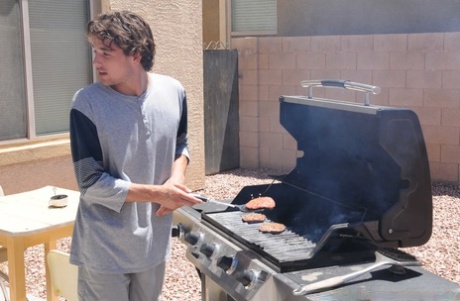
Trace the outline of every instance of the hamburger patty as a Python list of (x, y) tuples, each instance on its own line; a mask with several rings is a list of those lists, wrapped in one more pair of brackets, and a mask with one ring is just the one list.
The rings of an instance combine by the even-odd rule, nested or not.
[(264, 214), (258, 213), (250, 213), (242, 216), (242, 220), (243, 222), (252, 223), (257, 223), (265, 221), (266, 217)]
[(259, 198), (255, 198), (246, 203), (246, 208), (250, 210), (265, 209), (273, 209), (275, 206), (275, 201), (270, 197), (257, 197)]
[(263, 232), (264, 233), (282, 233), (284, 230), (285, 232), (286, 227), (285, 225), (280, 223), (276, 223), (272, 222), (273, 223), (266, 223), (259, 226), (259, 231)]

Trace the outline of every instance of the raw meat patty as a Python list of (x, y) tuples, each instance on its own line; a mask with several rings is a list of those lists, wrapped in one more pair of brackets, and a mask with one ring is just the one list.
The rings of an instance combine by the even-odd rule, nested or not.
[(286, 227), (284, 224), (276, 223), (266, 223), (259, 226), (259, 231), (266, 233), (280, 233), (284, 231), (285, 231)]
[(275, 201), (270, 197), (260, 197), (253, 199), (246, 203), (246, 208), (250, 210), (265, 209), (273, 209), (275, 206)]
[(266, 217), (264, 214), (256, 213), (250, 213), (242, 216), (242, 220), (243, 222), (252, 223), (257, 223), (265, 221)]

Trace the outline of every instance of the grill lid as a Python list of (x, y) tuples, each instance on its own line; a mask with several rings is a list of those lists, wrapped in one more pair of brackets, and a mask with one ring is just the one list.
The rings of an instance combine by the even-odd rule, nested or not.
[(424, 244), (431, 237), (432, 221), (432, 207), (431, 182), (427, 154), (421, 127), (416, 114), (408, 109), (366, 105), (302, 96), (281, 96), (280, 101), (280, 123), (297, 141), (299, 152), (304, 153), (297, 160), (295, 168), (284, 178), (283, 182), (318, 196), (323, 200), (369, 213), (374, 218), (355, 223), (354, 227), (377, 244), (401, 246), (412, 246)]

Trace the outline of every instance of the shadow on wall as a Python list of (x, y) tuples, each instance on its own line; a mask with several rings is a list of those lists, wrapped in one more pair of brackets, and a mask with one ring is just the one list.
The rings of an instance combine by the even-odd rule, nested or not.
[(372, 1), (362, 0), (347, 1), (335, 0), (292, 0), (278, 2), (278, 36), (344, 35), (384, 34), (442, 32), (456, 32), (460, 30), (460, 16), (458, 12), (460, 8), (460, 4), (458, 0), (435, 1), (431, 0), (414, 0), (396, 1), (376, 0)]

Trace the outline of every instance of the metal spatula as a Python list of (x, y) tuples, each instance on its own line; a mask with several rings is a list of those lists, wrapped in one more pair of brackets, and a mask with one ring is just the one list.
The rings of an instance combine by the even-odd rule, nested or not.
[(212, 203), (217, 204), (224, 206), (235, 208), (236, 208), (242, 212), (253, 212), (258, 210), (253, 210), (249, 209), (244, 205), (240, 205), (222, 202), (216, 200), (216, 199), (198, 194), (194, 193), (190, 193), (190, 195), (203, 201), (204, 202)]

